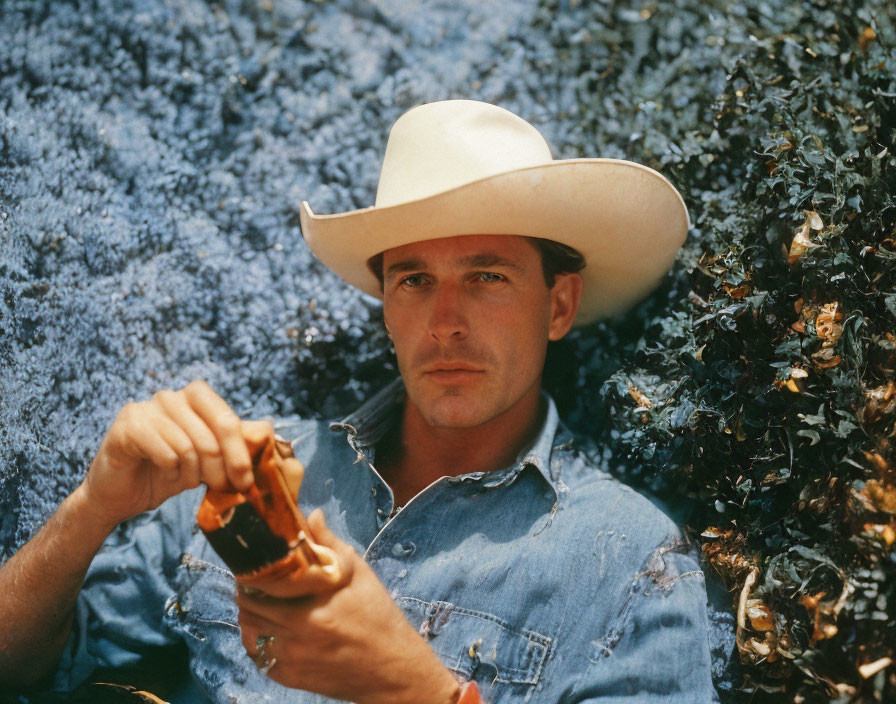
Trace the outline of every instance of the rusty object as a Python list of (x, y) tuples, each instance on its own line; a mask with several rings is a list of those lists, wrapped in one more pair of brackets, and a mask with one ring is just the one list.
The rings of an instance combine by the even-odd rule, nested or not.
[(314, 542), (306, 519), (298, 508), (295, 498), (304, 472), (302, 465), (294, 459), (291, 444), (260, 429), (245, 436), (253, 466), (254, 484), (244, 493), (208, 489), (197, 513), (197, 522), (213, 548), (233, 572), (241, 584), (250, 586), (259, 581), (288, 576), (295, 578), (307, 573), (315, 584), (337, 585), (341, 577), (338, 558), (332, 550)]

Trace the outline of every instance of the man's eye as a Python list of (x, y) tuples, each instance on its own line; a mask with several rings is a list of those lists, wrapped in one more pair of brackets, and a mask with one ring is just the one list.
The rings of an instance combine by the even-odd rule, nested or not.
[(487, 283), (496, 283), (501, 282), (505, 280), (504, 276), (496, 273), (490, 272), (483, 272), (477, 275), (480, 282)]
[(401, 285), (411, 287), (415, 287), (421, 285), (424, 281), (424, 276), (421, 274), (413, 274), (402, 278)]

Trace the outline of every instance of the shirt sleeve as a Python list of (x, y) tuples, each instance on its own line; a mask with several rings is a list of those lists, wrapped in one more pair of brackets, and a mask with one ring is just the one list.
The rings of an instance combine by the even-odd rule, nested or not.
[(681, 702), (699, 704), (719, 701), (712, 680), (705, 581), (696, 559), (679, 541), (673, 541), (656, 548), (635, 576), (611, 627), (604, 637), (592, 642), (587, 666), (578, 683), (575, 702), (609, 704), (669, 704)]
[(53, 689), (57, 691), (69, 691), (77, 687), (98, 667), (118, 668), (136, 664), (149, 648), (173, 644), (177, 639), (165, 628), (163, 620), (166, 603), (174, 593), (173, 583), (176, 567), (193, 530), (197, 508), (202, 498), (204, 486), (172, 497), (156, 510), (142, 514), (118, 526), (104, 543), (91, 563), (78, 597), (72, 629), (57, 668)]

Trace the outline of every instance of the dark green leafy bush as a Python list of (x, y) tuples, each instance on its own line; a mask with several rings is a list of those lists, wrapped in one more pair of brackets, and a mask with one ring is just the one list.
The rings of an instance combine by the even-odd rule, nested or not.
[(610, 448), (619, 471), (675, 506), (701, 544), (707, 567), (723, 575), (738, 615), (737, 646), (745, 675), (738, 694), (764, 701), (893, 701), (896, 697), (896, 633), (890, 626), (896, 606), (896, 205), (896, 10), (888, 2), (698, 3), (681, 2), (641, 5), (570, 3), (572, 11), (559, 20), (551, 3), (543, 15), (568, 62), (583, 106), (581, 144), (596, 143), (603, 154), (626, 156), (656, 166), (683, 190), (695, 225), (678, 268), (662, 291), (634, 314), (582, 333), (575, 342), (584, 362), (579, 394), (602, 383), (600, 397), (578, 404), (574, 424)]

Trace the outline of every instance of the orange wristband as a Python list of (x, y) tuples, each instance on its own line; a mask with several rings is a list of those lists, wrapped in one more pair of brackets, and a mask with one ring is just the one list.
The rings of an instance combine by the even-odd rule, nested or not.
[(462, 685), (460, 697), (457, 704), (482, 704), (482, 701), (480, 697), (478, 687), (475, 682), (471, 681)]

